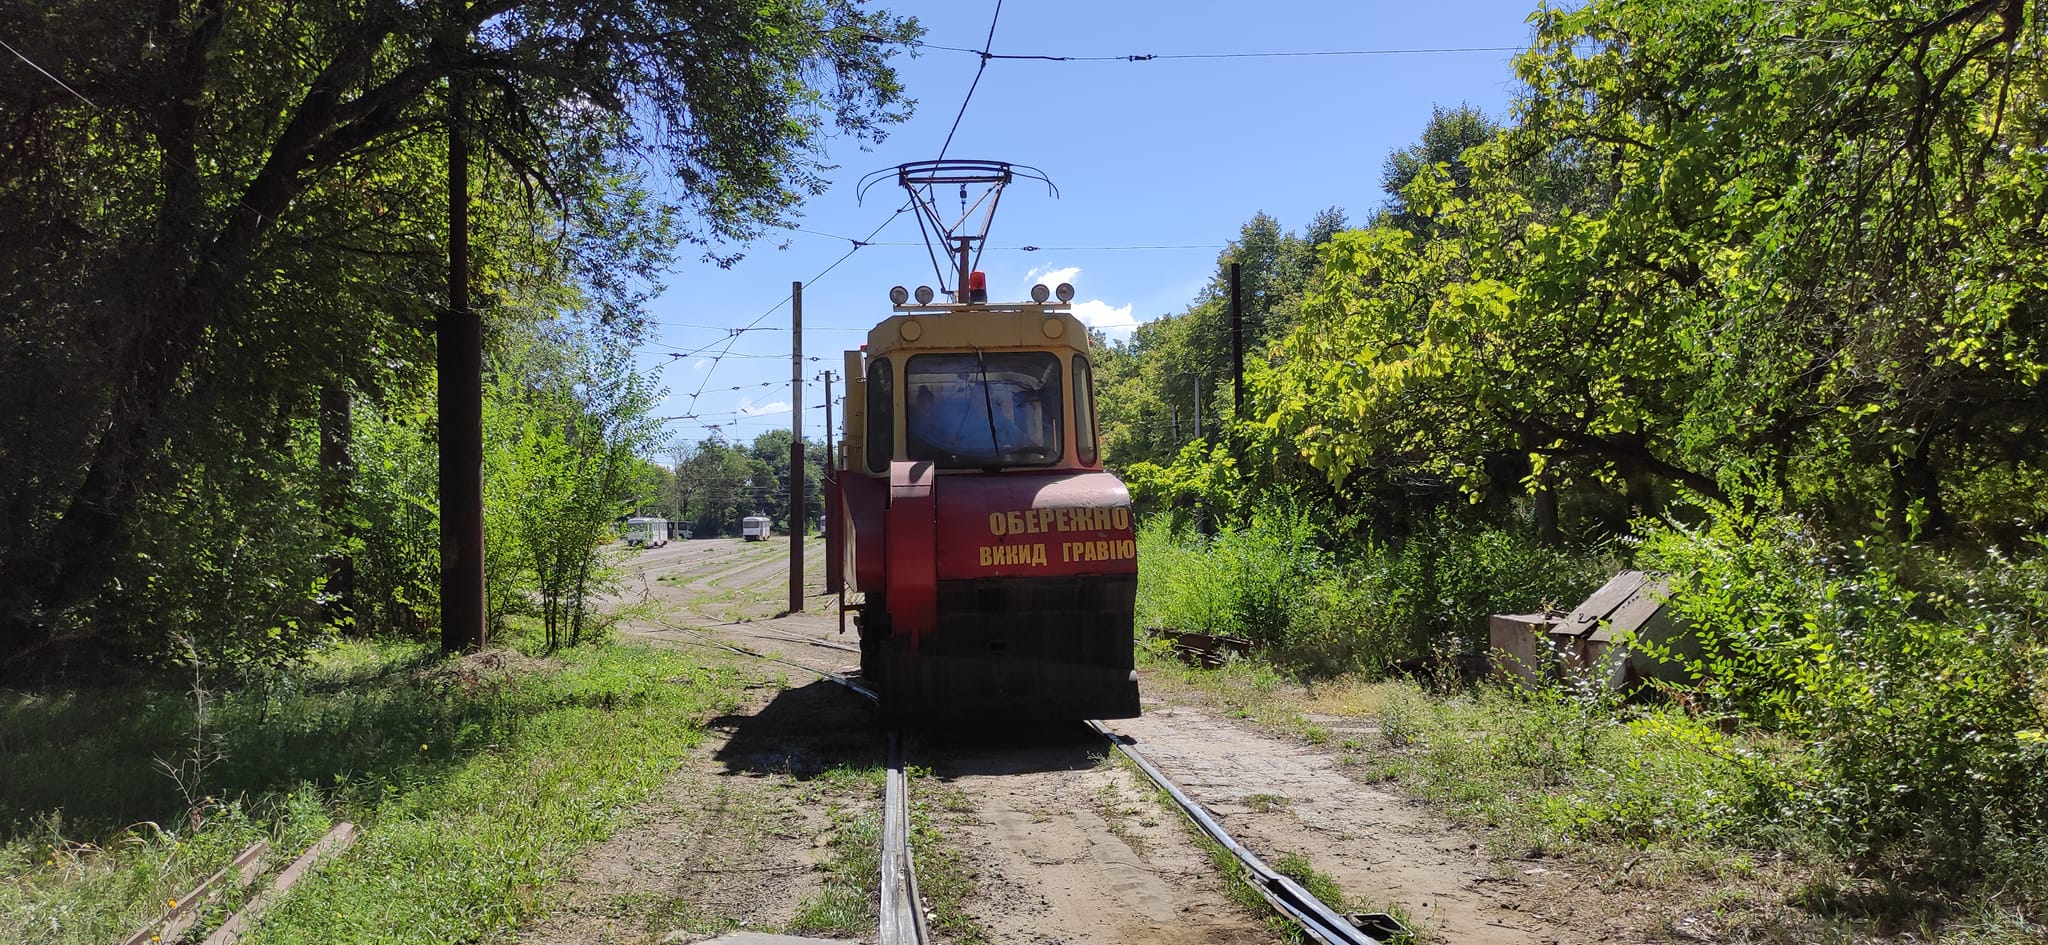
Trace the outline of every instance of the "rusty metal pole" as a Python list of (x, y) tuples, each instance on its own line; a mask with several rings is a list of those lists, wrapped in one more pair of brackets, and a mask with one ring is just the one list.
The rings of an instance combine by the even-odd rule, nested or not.
[(789, 613), (800, 612), (804, 609), (803, 594), (803, 537), (806, 529), (805, 508), (805, 457), (802, 420), (805, 399), (802, 372), (802, 295), (803, 283), (793, 282), (791, 298), (792, 316), (792, 431), (789, 507), (790, 561)]
[(449, 79), (448, 187), (449, 191), (448, 299), (437, 325), (438, 424), (441, 575), (442, 651), (449, 653), (478, 649), (484, 644), (486, 612), (483, 553), (481, 391), (482, 330), (480, 320), (469, 304), (469, 145), (466, 132), (467, 79), (457, 74)]
[(971, 256), (972, 237), (960, 237), (958, 253), (958, 282), (954, 298), (955, 304), (963, 304), (969, 302), (971, 298), (968, 284), (971, 274), (972, 263)]

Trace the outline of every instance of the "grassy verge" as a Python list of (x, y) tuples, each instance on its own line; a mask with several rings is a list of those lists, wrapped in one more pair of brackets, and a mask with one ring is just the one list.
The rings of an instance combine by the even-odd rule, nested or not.
[(949, 824), (973, 814), (974, 807), (962, 792), (928, 776), (930, 772), (913, 768), (911, 786), (912, 847), (919, 888), (930, 929), (956, 945), (984, 945), (988, 940), (987, 932), (965, 910), (965, 903), (975, 889), (974, 879), (962, 851), (947, 842)]
[(819, 776), (821, 780), (836, 785), (831, 794), (857, 799), (851, 804), (835, 803), (830, 811), (836, 828), (829, 846), (830, 854), (823, 866), (826, 876), (823, 888), (800, 904), (787, 930), (794, 935), (864, 936), (876, 927), (879, 894), (882, 802), (886, 771), (878, 767), (861, 768), (834, 768)]
[[(854, 805), (835, 805), (831, 813), (837, 825), (824, 868), (827, 877), (823, 889), (800, 904), (788, 930), (792, 934), (858, 938), (870, 934), (878, 924), (881, 810), (886, 771), (880, 768), (853, 769), (841, 768), (822, 776), (850, 786), (831, 793), (859, 798)], [(987, 933), (962, 910), (973, 889), (973, 880), (960, 853), (944, 842), (947, 820), (973, 810), (960, 793), (928, 777), (929, 771), (911, 769), (911, 846), (919, 891), (929, 927), (957, 945), (980, 945), (987, 941)]]
[[(499, 934), (536, 909), (542, 890), (562, 875), (574, 850), (609, 833), (620, 815), (646, 796), (700, 737), (699, 719), (737, 705), (737, 680), (672, 652), (625, 646), (570, 651), (546, 662), (498, 652), (443, 664), (412, 648), (348, 647), (301, 674), (194, 696), (147, 691), (5, 694), (0, 717), (0, 863), (0, 940), (61, 943), (118, 941), (254, 837), (270, 836), (281, 857), (293, 856), (335, 820), (350, 819), (366, 828), (356, 847), (298, 886), (245, 943), (471, 941)], [(232, 902), (211, 909), (201, 928), (218, 923)]]

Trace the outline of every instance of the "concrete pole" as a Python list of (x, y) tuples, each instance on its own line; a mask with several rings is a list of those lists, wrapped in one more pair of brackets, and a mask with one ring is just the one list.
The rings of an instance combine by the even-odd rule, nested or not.
[(469, 303), (469, 145), (465, 128), (468, 79), (456, 75), (449, 80), (448, 190), (449, 200), (448, 301), (437, 323), (437, 348), (439, 453), (438, 471), (441, 512), (441, 564), (442, 650), (447, 653), (479, 649), (484, 644), (486, 615), (483, 554), (481, 391), (482, 330), (480, 320)]
[(789, 502), (790, 560), (789, 612), (800, 612), (804, 609), (803, 580), (803, 537), (806, 530), (805, 491), (805, 458), (803, 428), (804, 395), (802, 345), (802, 285), (800, 281), (792, 284), (792, 430), (790, 488)]

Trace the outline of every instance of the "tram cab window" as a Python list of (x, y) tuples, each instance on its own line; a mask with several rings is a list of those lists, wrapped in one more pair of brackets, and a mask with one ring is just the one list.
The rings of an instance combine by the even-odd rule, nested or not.
[(1098, 451), (1095, 426), (1091, 368), (1086, 358), (1077, 354), (1072, 358), (1073, 372), (1073, 394), (1075, 402), (1077, 458), (1083, 465), (1093, 465), (1097, 460)]
[(1060, 461), (1062, 450), (1063, 389), (1059, 358), (1049, 352), (1011, 352), (923, 353), (908, 358), (904, 371), (906, 450), (909, 459), (934, 461), (942, 468), (982, 468), (1008, 466), (1049, 466)]
[(889, 469), (894, 453), (894, 425), (893, 372), (891, 364), (887, 359), (877, 359), (867, 366), (866, 423), (866, 467), (873, 472), (885, 472)]

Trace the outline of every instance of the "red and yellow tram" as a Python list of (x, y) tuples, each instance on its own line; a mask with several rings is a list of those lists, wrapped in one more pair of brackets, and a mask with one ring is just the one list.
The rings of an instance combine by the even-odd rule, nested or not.
[(861, 349), (846, 352), (845, 433), (828, 480), (827, 580), (859, 627), (863, 675), (880, 691), (887, 715), (902, 720), (1128, 718), (1140, 713), (1132, 647), (1137, 561), (1129, 495), (1123, 483), (1101, 466), (1087, 330), (1069, 311), (1072, 288), (1036, 286), (1030, 302), (988, 303), (981, 272), (963, 273), (967, 300), (933, 304), (931, 289), (891, 290), (896, 313), (873, 328)]

